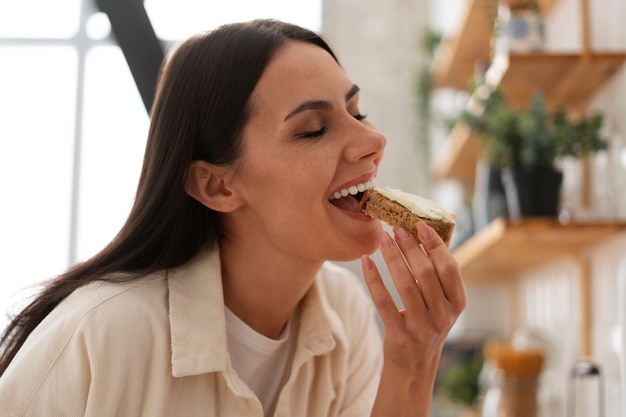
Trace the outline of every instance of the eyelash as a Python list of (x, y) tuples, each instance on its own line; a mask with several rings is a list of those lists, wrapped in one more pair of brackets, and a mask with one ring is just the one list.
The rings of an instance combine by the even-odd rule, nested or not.
[(326, 127), (324, 127), (316, 131), (301, 133), (299, 136), (306, 139), (319, 137), (325, 134), (328, 130)]
[[(303, 138), (314, 138), (319, 137), (327, 133), (328, 129), (325, 127), (322, 128), (316, 131), (302, 133), (300, 136)], [(364, 120), (367, 116), (360, 113), (355, 114), (357, 115), (353, 115), (354, 118), (359, 121)]]

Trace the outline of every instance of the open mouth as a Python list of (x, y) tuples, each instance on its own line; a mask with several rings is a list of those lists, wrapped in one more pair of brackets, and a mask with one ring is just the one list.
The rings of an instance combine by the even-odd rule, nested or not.
[(359, 203), (365, 190), (373, 188), (374, 184), (370, 181), (358, 184), (335, 192), (329, 199), (329, 202), (340, 209), (355, 212), (360, 211), (360, 205)]

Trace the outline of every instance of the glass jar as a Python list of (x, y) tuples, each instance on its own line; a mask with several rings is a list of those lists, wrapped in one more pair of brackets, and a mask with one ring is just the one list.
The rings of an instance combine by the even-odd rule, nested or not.
[(483, 399), (482, 410), (481, 417), (542, 417), (538, 395), (539, 379), (535, 377), (519, 377), (507, 375), (499, 369), (493, 377)]

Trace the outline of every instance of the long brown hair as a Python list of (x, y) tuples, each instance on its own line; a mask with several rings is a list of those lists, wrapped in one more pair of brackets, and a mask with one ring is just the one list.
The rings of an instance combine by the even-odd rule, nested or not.
[[(289, 41), (305, 41), (320, 46), (337, 60), (327, 43), (316, 33), (298, 26), (272, 20), (257, 20), (249, 22), (225, 25), (216, 30), (190, 38), (177, 48), (162, 70), (151, 115), (151, 124), (135, 201), (127, 220), (115, 238), (100, 252), (88, 260), (74, 266), (61, 275), (47, 282), (35, 299), (12, 319), (0, 339), (0, 377), (33, 330), (61, 301), (79, 287), (96, 280), (127, 280), (138, 279), (152, 271), (176, 267), (188, 261), (204, 246), (215, 246), (222, 233), (219, 214), (205, 207), (185, 193), (184, 187), (186, 171), (191, 161), (200, 159), (214, 164), (223, 165), (236, 163), (243, 153), (241, 133), (250, 115), (249, 98), (268, 62), (280, 47)], [(130, 274), (110, 276), (114, 272), (135, 272)]]

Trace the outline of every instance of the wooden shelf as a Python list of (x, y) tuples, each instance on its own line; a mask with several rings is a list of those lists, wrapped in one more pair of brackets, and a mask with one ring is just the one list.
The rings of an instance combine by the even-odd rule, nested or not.
[[(477, 62), (489, 62), (491, 48), (490, 44), (493, 33), (494, 20), (497, 12), (495, 0), (467, 0), (465, 14), (458, 32), (453, 38), (445, 39), (439, 47), (434, 60), (433, 73), (435, 85), (440, 88), (447, 87), (463, 90), (470, 88), (470, 81), (473, 77)], [(559, 0), (540, 0), (540, 8), (543, 14), (548, 14)]]
[(455, 179), (461, 181), (467, 186), (472, 186), (474, 181), (476, 166), (476, 162), (479, 157), (482, 150), (482, 145), (477, 137), (471, 132), (467, 126), (458, 123), (453, 129), (441, 149), (436, 155), (431, 166), (431, 176), (436, 180)]
[(617, 72), (626, 60), (626, 54), (622, 53), (559, 54), (544, 54), (512, 55), (503, 58), (501, 79), (497, 82), (510, 105), (516, 108), (527, 108), (535, 89), (545, 92), (548, 106), (553, 108), (561, 105), (569, 108), (578, 109), (585, 105), (589, 98), (608, 80)]
[(468, 282), (473, 282), (512, 279), (527, 269), (563, 255), (579, 255), (583, 249), (626, 230), (626, 222), (604, 222), (560, 224), (556, 219), (532, 218), (516, 221), (500, 218), (495, 220), (455, 250), (454, 254), (461, 268), (464, 279)]
[[(509, 282), (515, 284), (516, 280), (524, 271), (561, 256), (571, 256), (578, 265), (580, 272), (579, 283), (580, 287), (581, 337), (580, 353), (584, 356), (593, 356), (592, 342), (593, 328), (592, 283), (589, 261), (585, 255), (585, 249), (604, 240), (614, 237), (626, 230), (626, 222), (591, 222), (562, 225), (555, 220), (544, 218), (531, 218), (515, 221), (500, 218), (495, 220), (453, 252), (459, 264), (465, 281), (469, 283), (474, 282)], [(520, 301), (513, 298), (511, 315), (516, 316), (515, 306)], [(514, 320), (512, 328), (519, 326), (519, 320)]]

